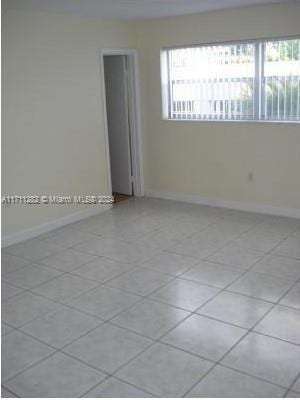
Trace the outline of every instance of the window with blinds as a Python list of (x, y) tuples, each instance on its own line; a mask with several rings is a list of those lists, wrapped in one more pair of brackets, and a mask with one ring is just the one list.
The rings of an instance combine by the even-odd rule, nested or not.
[(300, 39), (289, 39), (287, 40), (264, 41), (260, 40), (216, 45), (167, 49), (162, 52), (162, 71), (163, 113), (165, 118), (177, 120), (255, 120), (300, 121)]
[(300, 121), (300, 39), (294, 40), (283, 40), (269, 41), (264, 43), (262, 73), (263, 77), (262, 86), (262, 103), (261, 118), (267, 120)]

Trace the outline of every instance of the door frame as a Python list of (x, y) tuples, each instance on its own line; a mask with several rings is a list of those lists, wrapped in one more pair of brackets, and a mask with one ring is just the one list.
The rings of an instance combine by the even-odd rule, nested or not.
[(121, 55), (128, 56), (128, 78), (130, 91), (133, 95), (131, 100), (129, 103), (129, 113), (131, 132), (130, 136), (131, 140), (131, 150), (134, 196), (144, 196), (144, 181), (143, 168), (142, 145), (141, 119), (140, 98), (139, 76), (138, 57), (137, 49), (105, 49), (100, 49), (100, 66), (101, 92), (103, 111), (103, 113), (106, 160), (107, 175), (107, 186), (108, 194), (112, 195), (111, 167), (110, 163), (109, 140), (107, 116), (105, 83), (104, 66), (104, 56), (115, 55)]

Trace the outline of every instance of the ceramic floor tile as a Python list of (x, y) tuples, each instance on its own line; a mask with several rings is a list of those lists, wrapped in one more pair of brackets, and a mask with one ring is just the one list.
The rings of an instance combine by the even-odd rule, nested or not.
[(71, 247), (83, 242), (91, 240), (98, 237), (97, 236), (71, 228), (68, 226), (66, 226), (51, 232), (48, 234), (40, 236), (38, 238), (52, 245), (56, 245), (62, 248), (66, 248)]
[(23, 291), (23, 289), (12, 285), (4, 281), (2, 281), (1, 288), (1, 297), (2, 301), (8, 300), (10, 298), (15, 296)]
[(221, 366), (217, 366), (194, 387), (187, 395), (187, 397), (210, 398), (265, 398), (284, 397), (285, 389), (241, 373)]
[[(2, 350), (9, 362), (2, 367), (3, 376), (11, 376), (4, 384), (5, 390), (21, 397), (148, 397), (157, 396), (218, 397), (278, 397), (300, 393), (300, 351), (298, 317), (300, 306), (300, 220), (150, 198), (132, 198), (116, 205), (106, 212), (55, 230), (2, 250)], [(227, 363), (230, 368), (219, 365), (211, 370), (214, 362)], [(49, 349), (57, 353), (44, 356), (42, 349)], [(247, 329), (254, 327), (254, 332), (243, 336)], [(106, 376), (116, 371), (119, 377)], [(278, 300), (281, 304), (271, 309)], [(153, 339), (161, 342), (153, 344)]]
[(262, 257), (261, 253), (258, 253), (247, 251), (236, 245), (230, 244), (208, 257), (208, 261), (216, 262), (231, 267), (238, 268), (244, 270), (249, 268), (253, 265)]
[(119, 240), (112, 238), (105, 238), (101, 239), (97, 239), (88, 241), (77, 246), (73, 249), (91, 254), (102, 256), (105, 256), (114, 260), (129, 263), (139, 263), (145, 261), (156, 254), (158, 250), (154, 248), (150, 248), (148, 244), (138, 244), (126, 242), (123, 240)]
[(288, 292), (280, 302), (282, 305), (295, 308), (299, 310), (300, 310), (300, 282), (299, 282)]
[(97, 288), (71, 300), (66, 303), (82, 311), (90, 314), (102, 319), (107, 320), (111, 318), (121, 312), (121, 311), (130, 307), (137, 302), (142, 298), (133, 294), (124, 292), (117, 289), (104, 286), (101, 286)]
[(73, 271), (74, 274), (99, 282), (99, 283), (103, 283), (110, 280), (127, 271), (133, 268), (133, 265), (125, 263), (119, 262), (103, 257), (100, 257), (95, 260)]
[(109, 286), (115, 287), (136, 294), (143, 296), (148, 295), (155, 290), (163, 286), (171, 280), (174, 279), (169, 275), (160, 273), (156, 271), (145, 268), (138, 267), (126, 273), (125, 273), (109, 282)]
[(54, 352), (54, 349), (37, 341), (26, 335), (18, 331), (13, 331), (2, 338), (2, 381), (5, 381), (42, 359)]
[(32, 239), (7, 247), (6, 250), (9, 253), (15, 256), (34, 262), (46, 257), (52, 254), (61, 250), (61, 247), (59, 246), (44, 242), (38, 239)]
[(300, 398), (300, 394), (299, 392), (295, 392), (291, 390), (290, 389), (285, 397), (288, 398)]
[(169, 274), (175, 276), (179, 275), (197, 263), (197, 259), (191, 258), (193, 257), (184, 256), (173, 253), (163, 251), (141, 265), (144, 267), (153, 269), (162, 273)]
[(268, 232), (261, 231), (257, 230), (252, 230), (242, 235), (234, 241), (234, 244), (241, 247), (246, 250), (251, 251), (255, 251), (259, 252), (264, 253), (268, 252), (272, 250), (280, 243), (282, 239), (282, 235), (272, 235)]
[(118, 215), (115, 213), (116, 209), (115, 209), (113, 214), (109, 214), (109, 212), (107, 212), (101, 216), (96, 217), (88, 218), (79, 222), (72, 224), (73, 229), (80, 230), (78, 231), (84, 232), (91, 233), (100, 237), (107, 234), (111, 235), (112, 232), (116, 232), (121, 225), (128, 223), (126, 222), (131, 222), (137, 219), (137, 215), (129, 215), (128, 213), (125, 215)]
[(160, 397), (177, 397), (181, 396), (193, 386), (207, 371), (212, 365), (212, 363), (176, 349), (160, 344), (156, 344), (124, 367), (116, 375), (128, 382), (138, 386), (143, 389)]
[(299, 229), (299, 219), (290, 218), (286, 217), (270, 215), (264, 215), (264, 221), (260, 224), (258, 226), (281, 233), (285, 236), (288, 235), (294, 234), (295, 230)]
[(182, 275), (181, 274), (181, 278), (187, 279), (199, 282), (205, 284), (214, 286), (219, 288), (223, 288), (232, 282), (236, 279), (241, 275), (242, 271), (236, 269), (228, 268), (222, 265), (209, 262), (202, 261)]
[(286, 307), (277, 306), (255, 327), (255, 331), (268, 335), (300, 345), (300, 311), (291, 309)]
[(2, 277), (4, 277), (9, 273), (15, 270), (23, 267), (30, 264), (30, 261), (21, 258), (8, 253), (6, 251), (2, 251), (1, 262), (1, 271)]
[(17, 394), (23, 397), (34, 398), (65, 398), (69, 397), (74, 398), (81, 396), (98, 383), (105, 379), (106, 375), (61, 353), (57, 353), (47, 359), (10, 380), (6, 384), (8, 388)]
[(155, 214), (150, 217), (146, 216), (142, 216), (131, 222), (129, 222), (123, 226), (119, 227), (119, 229), (106, 232), (103, 232), (103, 237), (107, 237), (111, 236), (122, 239), (120, 240), (134, 241), (158, 229), (162, 226), (163, 222)]
[(63, 307), (58, 310), (43, 317), (38, 318), (22, 327), (21, 330), (54, 347), (60, 348), (68, 343), (101, 324), (99, 320), (68, 307)]
[(294, 384), (292, 388), (293, 390), (300, 393), (300, 377), (299, 377)]
[(68, 250), (61, 251), (51, 256), (41, 260), (41, 263), (53, 268), (55, 268), (64, 272), (70, 272), (82, 265), (97, 259), (97, 256), (92, 255), (79, 252), (72, 249), (66, 249)]
[(14, 328), (8, 325), (3, 322), (1, 324), (1, 336), (5, 336), (6, 335), (14, 330)]
[(65, 274), (60, 276), (33, 289), (34, 292), (50, 299), (57, 301), (63, 302), (70, 298), (79, 295), (82, 291), (82, 293), (88, 291), (93, 288), (100, 284), (71, 274)]
[(217, 248), (213, 243), (209, 242), (210, 243), (204, 242), (203, 243), (197, 238), (188, 238), (173, 246), (168, 249), (170, 252), (174, 252), (175, 254), (179, 254), (193, 257), (198, 258), (204, 258), (209, 256), (214, 253), (217, 249)]
[(163, 337), (162, 341), (165, 343), (170, 344), (198, 355), (213, 361), (217, 361), (243, 336), (247, 333), (247, 330), (236, 327), (226, 324), (204, 317), (196, 315), (192, 315), (173, 330)]
[(33, 264), (12, 272), (5, 277), (7, 282), (22, 288), (27, 289), (31, 289), (62, 274), (62, 272), (56, 270), (42, 265), (43, 264)]
[(177, 279), (167, 284), (167, 285), (162, 288), (154, 292), (150, 297), (158, 301), (177, 307), (182, 308), (188, 311), (194, 311), (206, 302), (215, 296), (219, 291), (219, 289), (209, 286), (200, 284), (196, 282), (190, 281), (183, 279)]
[(118, 326), (124, 327), (151, 338), (157, 339), (189, 315), (189, 313), (164, 304), (162, 304), (147, 300), (144, 300), (128, 310), (123, 312), (111, 321)]
[(298, 259), (300, 259), (300, 241), (299, 237), (295, 236), (290, 236), (277, 247), (274, 251), (274, 253), (283, 256)]
[(105, 256), (108, 254), (106, 254), (109, 248), (110, 252), (115, 249), (117, 251), (119, 245), (121, 244), (126, 245), (126, 242), (112, 238), (103, 238), (99, 237), (80, 244), (74, 247), (74, 250), (89, 254), (101, 256)]
[(244, 296), (226, 292), (222, 292), (204, 306), (198, 310), (198, 314), (204, 315), (245, 328), (250, 328), (271, 308), (272, 304), (259, 300), (254, 299)]
[(106, 323), (68, 346), (64, 350), (65, 352), (105, 372), (112, 374), (119, 368), (142, 351), (152, 344), (152, 341), (123, 329)]
[(268, 238), (280, 241), (284, 240), (287, 236), (293, 232), (296, 227), (292, 228), (285, 224), (278, 222), (277, 224), (276, 222), (264, 221), (254, 226), (242, 235), (251, 239), (255, 237), (262, 239)]
[(227, 243), (231, 241), (238, 236), (239, 229), (233, 224), (227, 224), (223, 225), (216, 223), (197, 233), (191, 236), (191, 239), (195, 239), (201, 244), (211, 244), (217, 249), (224, 247)]
[[(213, 240), (217, 237), (220, 243), (224, 244), (229, 241), (233, 240), (239, 236), (240, 236), (246, 232), (251, 228), (253, 229), (255, 224), (242, 220), (231, 215), (232, 216), (228, 219), (221, 218), (216, 220), (210, 227), (211, 230), (215, 230), (216, 233), (212, 236)], [(224, 240), (224, 235), (225, 237), (226, 240)]]
[(258, 377), (268, 381), (285, 387), (289, 387), (300, 372), (300, 347), (277, 339), (254, 333), (249, 333), (224, 359), (221, 363), (231, 367)]
[(239, 279), (227, 288), (228, 291), (239, 293), (258, 298), (264, 300), (272, 302), (276, 302), (294, 285), (294, 280), (286, 278), (286, 279), (273, 275), (268, 274), (258, 273), (254, 271), (249, 271)]
[(264, 258), (256, 264), (252, 271), (254, 271), (262, 273), (266, 273), (274, 275), (281, 277), (285, 279), (288, 278), (296, 280), (300, 278), (300, 260), (296, 260), (278, 256), (271, 255)]
[(1, 388), (1, 398), (13, 398), (18, 397), (12, 393), (4, 388)]
[[(174, 219), (168, 222), (160, 229), (150, 233), (143, 238), (153, 245), (155, 245), (162, 249), (162, 250), (167, 249), (175, 245), (184, 239), (204, 228), (196, 223), (192, 223), (184, 221), (177, 221), (175, 216)], [(171, 272), (175, 270), (172, 269)]]
[(86, 394), (84, 397), (89, 398), (148, 398), (153, 396), (127, 383), (123, 382), (113, 377), (106, 380)]
[(10, 325), (15, 327), (19, 327), (29, 322), (34, 319), (47, 313), (53, 311), (58, 308), (58, 304), (49, 300), (43, 298), (31, 293), (27, 292), (16, 296), (10, 299), (3, 303), (2, 308), (2, 320)]

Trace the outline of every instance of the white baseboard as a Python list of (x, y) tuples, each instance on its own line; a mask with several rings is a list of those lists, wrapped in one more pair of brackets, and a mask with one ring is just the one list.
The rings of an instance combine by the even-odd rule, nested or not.
[[(145, 196), (150, 197), (179, 201), (216, 207), (225, 208), (258, 213), (295, 218), (300, 219), (300, 208), (285, 208), (262, 204), (225, 200), (205, 198), (197, 195), (193, 195), (178, 193), (163, 192), (154, 190), (147, 190)], [(85, 218), (99, 214), (111, 208), (111, 205), (97, 205), (46, 223), (32, 228), (8, 235), (2, 237), (1, 246), (3, 248), (13, 244), (21, 242), (28, 239), (34, 238), (42, 234), (58, 228), (81, 220)]]
[(288, 217), (300, 219), (300, 208), (284, 208), (268, 205), (256, 203), (251, 203), (235, 201), (207, 198), (202, 197), (197, 195), (193, 195), (178, 193), (163, 192), (154, 190), (147, 190), (145, 195), (149, 197), (161, 198), (162, 199), (180, 201), (189, 203), (198, 204), (216, 207), (232, 209), (250, 212), (272, 215)]
[(91, 207), (71, 214), (55, 220), (36, 226), (32, 228), (17, 232), (6, 236), (2, 236), (1, 245), (2, 248), (36, 237), (40, 235), (61, 227), (81, 220), (88, 217), (96, 215), (110, 209), (113, 205), (102, 205), (98, 204)]

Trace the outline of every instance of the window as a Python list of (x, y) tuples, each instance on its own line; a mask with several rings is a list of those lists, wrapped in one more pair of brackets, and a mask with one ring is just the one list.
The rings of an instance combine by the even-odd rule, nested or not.
[(286, 40), (259, 40), (218, 45), (167, 49), (162, 52), (162, 70), (163, 112), (165, 118), (179, 120), (260, 120), (283, 121), (300, 121), (300, 39), (288, 39)]
[(266, 120), (300, 120), (300, 39), (295, 40), (275, 41), (269, 41), (264, 43), (263, 67), (263, 85), (264, 91), (262, 97), (262, 117)]

